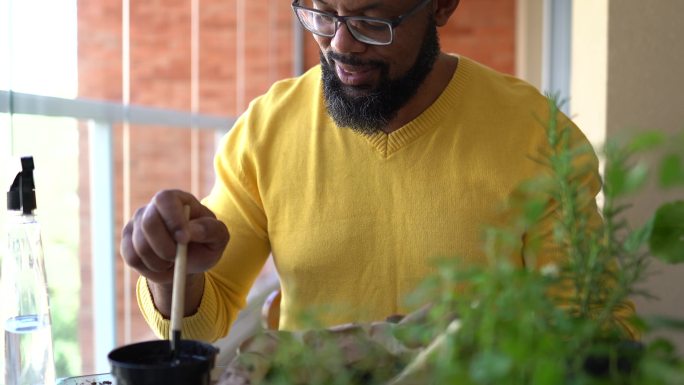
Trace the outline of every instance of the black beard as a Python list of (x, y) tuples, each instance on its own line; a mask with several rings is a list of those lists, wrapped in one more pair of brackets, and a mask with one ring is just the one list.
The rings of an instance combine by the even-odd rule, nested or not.
[[(398, 111), (415, 95), (419, 87), (432, 69), (440, 51), (439, 41), (435, 21), (431, 20), (426, 30), (421, 49), (413, 66), (403, 75), (395, 79), (389, 79), (389, 64), (378, 61), (363, 61), (353, 56), (344, 56), (330, 52), (326, 58), (321, 51), (320, 56), (322, 71), (323, 90), (327, 109), (332, 118), (338, 126), (350, 128), (364, 134), (371, 135), (381, 131), (396, 116)], [(359, 96), (348, 95), (345, 90), (348, 86), (343, 84), (338, 77), (333, 66), (334, 61), (351, 65), (365, 65), (377, 67), (380, 71), (380, 77), (379, 84), (373, 89), (366, 88), (367, 92)], [(357, 90), (364, 90), (364, 87), (353, 87)]]

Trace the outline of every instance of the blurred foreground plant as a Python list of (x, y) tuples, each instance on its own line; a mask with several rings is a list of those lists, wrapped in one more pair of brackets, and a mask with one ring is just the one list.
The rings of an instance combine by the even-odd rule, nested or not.
[[(642, 228), (631, 229), (622, 215), (629, 207), (624, 200), (647, 183), (648, 169), (645, 162), (635, 160), (636, 156), (666, 143), (666, 137), (658, 132), (642, 134), (626, 144), (608, 143), (604, 149), (605, 162), (603, 220), (595, 224), (584, 206), (590, 198), (580, 175), (590, 171), (578, 169), (575, 160), (590, 149), (570, 148), (569, 129), (556, 125), (557, 104), (550, 98), (550, 119), (546, 126), (550, 150), (538, 160), (547, 166), (551, 173), (523, 185), (524, 196), (519, 201), (520, 214), (511, 228), (492, 228), (487, 230), (487, 250), (491, 263), (485, 268), (467, 268), (452, 258), (443, 261), (439, 276), (430, 279), (423, 288), (434, 301), (434, 320), (427, 325), (439, 325), (443, 312), (455, 312), (460, 315), (459, 332), (450, 334), (430, 356), (421, 357), (423, 364), (402, 375), (404, 380), (393, 384), (453, 383), (467, 384), (684, 384), (684, 364), (669, 341), (661, 339), (647, 345), (630, 341), (628, 329), (647, 333), (660, 325), (684, 330), (684, 322), (676, 320), (619, 319), (630, 309), (629, 296), (649, 294), (639, 291), (638, 286), (646, 276), (651, 254), (670, 263), (684, 262), (684, 200), (663, 204)], [(532, 226), (547, 215), (553, 216), (553, 242), (565, 263), (525, 269), (513, 267), (506, 256), (516, 247), (517, 227)], [(680, 137), (674, 151), (667, 153), (661, 166), (660, 178), (665, 186), (684, 185), (682, 162), (684, 137)], [(548, 213), (548, 196), (556, 203)], [(469, 287), (466, 291), (454, 290), (463, 283)]]

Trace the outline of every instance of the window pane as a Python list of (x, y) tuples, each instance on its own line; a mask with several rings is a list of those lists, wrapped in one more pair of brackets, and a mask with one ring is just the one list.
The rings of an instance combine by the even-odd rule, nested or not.
[(8, 90), (10, 82), (10, 67), (9, 65), (11, 56), (10, 53), (10, 42), (11, 30), (9, 6), (9, 0), (0, 0), (0, 58), (4, 58), (0, 62), (0, 90)]
[[(7, 191), (15, 175), (21, 168), (19, 156), (33, 155), (35, 166), (34, 176), (36, 187), (38, 220), (41, 226), (46, 271), (49, 290), (56, 373), (58, 377), (81, 373), (81, 359), (78, 339), (79, 291), (81, 286), (79, 256), (79, 209), (78, 186), (79, 172), (78, 159), (79, 155), (77, 123), (74, 119), (21, 115), (14, 115), (12, 119), (11, 154), (4, 145), (0, 157), (5, 165), (1, 170), (2, 190)], [(3, 192), (3, 208), (0, 212), (0, 228), (4, 228), (6, 213), (5, 195)], [(2, 125), (3, 137), (9, 131), (7, 126)], [(0, 258), (5, 252), (4, 241), (0, 250)]]
[(1, 38), (0, 49), (1, 57), (9, 59), (0, 60), (0, 71), (3, 75), (0, 79), (0, 89), (12, 89), (18, 92), (65, 97), (75, 97), (77, 84), (76, 77), (77, 70), (76, 61), (76, 0), (0, 0), (0, 34)]

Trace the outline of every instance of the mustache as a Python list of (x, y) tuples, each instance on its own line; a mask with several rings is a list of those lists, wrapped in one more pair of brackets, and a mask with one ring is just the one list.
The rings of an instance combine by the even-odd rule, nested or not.
[(375, 60), (362, 60), (355, 56), (347, 55), (343, 55), (338, 53), (332, 52), (328, 52), (325, 57), (328, 63), (331, 64), (334, 62), (336, 62), (347, 65), (358, 66), (370, 66), (380, 68), (387, 66), (384, 62)]

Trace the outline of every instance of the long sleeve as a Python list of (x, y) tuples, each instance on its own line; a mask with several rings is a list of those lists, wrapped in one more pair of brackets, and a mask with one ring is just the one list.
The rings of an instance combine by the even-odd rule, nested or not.
[[(244, 136), (247, 113), (234, 126), (230, 135), (225, 137), (215, 159), (216, 180), (211, 192), (202, 202), (216, 214), (217, 218), (226, 224), (230, 235), (230, 240), (219, 262), (212, 269), (205, 273), (205, 283), (203, 296), (197, 312), (191, 316), (184, 318), (182, 327), (185, 338), (209, 341), (214, 341), (226, 335), (240, 310), (245, 306), (247, 294), (269, 255), (270, 247), (267, 235), (265, 215), (254, 182), (247, 179), (244, 170), (249, 160), (245, 152)], [(170, 322), (156, 310), (145, 279), (141, 278), (138, 283), (137, 293), (139, 305), (146, 320), (159, 337), (167, 339)]]

